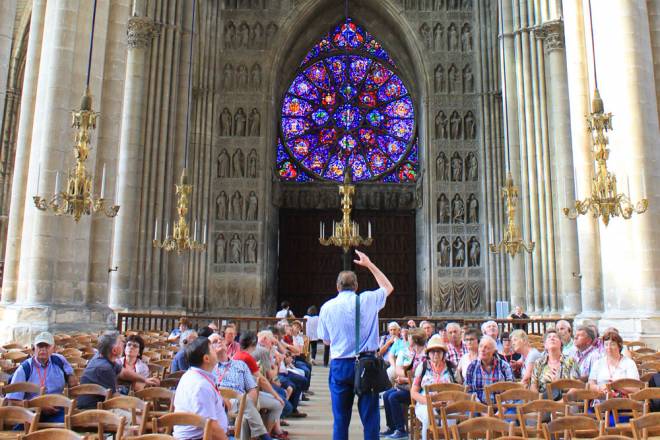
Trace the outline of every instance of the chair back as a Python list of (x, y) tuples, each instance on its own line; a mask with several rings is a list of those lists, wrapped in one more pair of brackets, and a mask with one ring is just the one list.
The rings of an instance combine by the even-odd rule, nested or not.
[(110, 398), (112, 394), (111, 389), (107, 389), (97, 384), (82, 384), (68, 389), (68, 397), (72, 398), (76, 398), (80, 396), (87, 395), (93, 395), (103, 397), (104, 401)]
[(635, 440), (647, 439), (649, 435), (653, 435), (657, 436), (660, 429), (660, 412), (653, 412), (631, 420), (632, 429)]
[(158, 377), (159, 379), (164, 377), (165, 371), (165, 367), (162, 366), (157, 364), (151, 363), (149, 363), (148, 366), (150, 375), (153, 376)]
[(21, 351), (11, 351), (2, 354), (2, 358), (14, 362), (15, 364), (19, 364), (30, 357), (29, 355)]
[(166, 379), (179, 379), (184, 375), (186, 371), (182, 370), (180, 370), (166, 375), (165, 378)]
[(503, 381), (501, 382), (497, 382), (490, 385), (486, 385), (484, 388), (485, 399), (487, 404), (492, 406), (496, 405), (496, 401), (494, 396), (502, 392), (513, 389), (522, 389), (524, 388), (523, 384), (518, 382)]
[(590, 412), (590, 408), (592, 408), (595, 400), (602, 399), (605, 397), (601, 392), (595, 390), (581, 389), (573, 389), (563, 395), (563, 400), (565, 404), (569, 406), (571, 415), (582, 415), (593, 418), (597, 418), (595, 414)]
[(623, 378), (611, 382), (609, 388), (615, 391), (622, 393), (626, 395), (631, 394), (630, 389), (634, 389), (633, 393), (647, 387), (648, 383), (640, 380), (629, 378)]
[(65, 423), (68, 429), (79, 431), (95, 432), (99, 439), (104, 438), (104, 434), (111, 432), (115, 433), (115, 438), (119, 440), (123, 439), (124, 426), (126, 421), (125, 417), (117, 415), (110, 411), (97, 409), (95, 410), (85, 410), (70, 416), (65, 416)]
[(138, 436), (133, 436), (125, 437), (125, 439), (123, 440), (177, 440), (173, 436), (166, 434), (156, 434), (152, 433), (150, 434), (145, 434)]
[(556, 418), (548, 423), (543, 424), (543, 431), (546, 440), (551, 440), (562, 438), (566, 440), (578, 437), (590, 436), (595, 437), (601, 434), (598, 422), (592, 418), (583, 416), (565, 416)]
[(32, 411), (23, 407), (13, 406), (7, 406), (5, 407), (0, 407), (0, 429), (4, 429), (9, 426), (10, 431), (14, 425), (23, 425), (23, 430), (26, 435), (37, 430), (37, 424), (40, 413), (39, 409)]
[(142, 400), (151, 403), (151, 414), (158, 416), (162, 415), (165, 413), (174, 411), (173, 404), (175, 393), (167, 388), (159, 387), (151, 387), (138, 391), (136, 391), (134, 396)]
[[(626, 432), (631, 433), (631, 426), (627, 423), (623, 424), (620, 417), (635, 418), (643, 414), (644, 406), (643, 402), (633, 400), (626, 398), (612, 398), (601, 402), (595, 405), (595, 413), (599, 422), (603, 424), (606, 433), (621, 433)], [(609, 421), (613, 420), (615, 426), (609, 427)]]
[[(512, 435), (513, 424), (504, 421), (495, 417), (486, 416), (486, 417), (473, 418), (460, 423), (451, 427), (453, 440), (459, 440), (462, 438), (483, 438), (490, 440), (502, 436), (508, 436)], [(499, 433), (501, 435), (495, 435), (495, 433)]]
[(16, 382), (12, 384), (5, 385), (0, 388), (0, 394), (5, 396), (10, 393), (26, 393), (40, 395), (44, 395), (45, 389), (36, 384), (29, 382)]
[(235, 390), (227, 388), (219, 388), (220, 391), (223, 398), (228, 399), (238, 399), (238, 412), (229, 414), (234, 420), (234, 438), (240, 438), (240, 434), (242, 427), (243, 418), (247, 401), (247, 393), (240, 394)]
[(529, 402), (541, 399), (541, 394), (535, 391), (524, 389), (511, 389), (495, 395), (496, 399), (497, 416), (506, 421), (517, 421), (517, 407)]
[(518, 423), (524, 437), (530, 438), (535, 435), (540, 436), (543, 430), (542, 427), (544, 421), (553, 420), (559, 417), (565, 416), (567, 412), (567, 407), (563, 401), (556, 401), (543, 399), (539, 399), (519, 406), (517, 407)]
[(472, 418), (492, 415), (490, 407), (485, 405), (480, 402), (473, 400), (463, 400), (450, 403), (440, 408), (440, 423), (437, 425), (436, 416), (432, 418), (429, 412), (429, 421), (435, 424), (434, 430), (441, 428), (446, 439), (451, 438), (451, 432), (449, 426)]
[(554, 381), (550, 382), (546, 385), (547, 391), (547, 396), (553, 396), (554, 391), (558, 391), (564, 393), (572, 389), (586, 389), (586, 383), (576, 379), (559, 379)]
[[(31, 409), (33, 408), (37, 408), (41, 409), (49, 407), (63, 408), (65, 415), (72, 415), (75, 405), (75, 401), (66, 397), (66, 396), (58, 394), (46, 394), (33, 398), (26, 402), (26, 406)], [(66, 427), (64, 423), (48, 423), (38, 422), (38, 426), (37, 429), (50, 428), (64, 428)]]
[(152, 419), (152, 431), (155, 433), (159, 433), (162, 431), (167, 434), (172, 434), (173, 427), (176, 425), (188, 425), (203, 428), (203, 440), (209, 440), (210, 432), (210, 426), (211, 420), (193, 413), (181, 412), (174, 412)]
[(645, 413), (649, 411), (651, 400), (660, 399), (660, 388), (654, 387), (649, 387), (632, 394), (628, 397), (633, 400), (642, 401), (644, 404), (644, 411)]
[(131, 430), (139, 435), (144, 434), (147, 421), (149, 417), (149, 412), (150, 404), (136, 397), (128, 396), (117, 396), (109, 399), (103, 402), (98, 402), (98, 409), (111, 411), (117, 409), (124, 410), (131, 413), (131, 418), (128, 422)]
[(67, 429), (55, 428), (49, 428), (45, 429), (36, 431), (29, 434), (21, 435), (18, 440), (82, 440), (86, 439), (75, 432)]
[(439, 392), (452, 391), (465, 392), (467, 391), (467, 387), (461, 384), (455, 383), (439, 383), (435, 384), (432, 384), (425, 386), (425, 392), (435, 393)]

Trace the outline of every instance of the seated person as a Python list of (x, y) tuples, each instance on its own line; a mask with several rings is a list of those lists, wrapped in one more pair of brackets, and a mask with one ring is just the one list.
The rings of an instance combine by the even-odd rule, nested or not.
[(525, 386), (529, 386), (534, 363), (541, 357), (541, 353), (529, 343), (528, 335), (522, 330), (515, 330), (510, 334), (511, 344), (515, 352), (520, 355), (520, 357), (511, 361), (510, 364), (514, 372), (514, 376), (520, 378)]
[[(23, 382), (28, 382), (36, 384), (45, 389), (45, 394), (62, 394), (66, 385), (73, 386), (77, 385), (77, 380), (72, 367), (64, 357), (54, 353), (55, 346), (53, 334), (46, 332), (42, 332), (35, 337), (33, 349), (34, 356), (22, 362), (13, 375), (10, 383)], [(40, 421), (46, 423), (64, 423), (64, 408), (43, 408), (41, 412)], [(37, 396), (36, 394), (18, 392), (5, 395), (7, 400), (28, 400)]]
[[(123, 338), (117, 331), (108, 331), (99, 337), (98, 344), (98, 354), (89, 361), (80, 380), (81, 384), (91, 383), (100, 385), (105, 388), (111, 390), (113, 394), (117, 392), (118, 384), (118, 379), (121, 380), (134, 383), (145, 383), (149, 386), (158, 386), (160, 382), (157, 378), (145, 378), (134, 371), (117, 363), (118, 358), (124, 351), (124, 343)], [(77, 407), (80, 409), (96, 409), (97, 403), (103, 400), (103, 396), (89, 395), (82, 395), (77, 398)]]
[(237, 352), (240, 351), (240, 345), (236, 338), (237, 332), (235, 324), (227, 324), (224, 331), (224, 341), (227, 348), (227, 355), (231, 360)]
[(623, 355), (623, 341), (620, 335), (614, 331), (604, 332), (602, 337), (605, 353), (601, 358), (596, 361), (591, 370), (589, 378), (589, 388), (602, 392), (607, 394), (608, 398), (619, 397), (628, 397), (629, 394), (634, 393), (638, 389), (627, 389), (613, 390), (610, 386), (611, 382), (626, 378), (639, 380), (639, 372), (635, 361)]
[(511, 341), (510, 336), (508, 332), (503, 332), (501, 337), (502, 343), (502, 349), (498, 352), (504, 359), (508, 363), (513, 367), (511, 364), (512, 361), (516, 361), (520, 359), (521, 355), (514, 350)]
[(170, 334), (167, 339), (168, 341), (173, 342), (178, 340), (182, 333), (191, 328), (191, 323), (189, 319), (185, 317), (181, 317), (178, 326), (174, 328)]
[(544, 399), (560, 400), (561, 395), (547, 396), (547, 384), (558, 379), (580, 379), (580, 372), (577, 363), (573, 357), (562, 354), (562, 343), (556, 330), (548, 330), (544, 335), (544, 345), (545, 351), (543, 355), (535, 362), (531, 376), (530, 383), (530, 389), (543, 394)]
[[(506, 361), (495, 355), (497, 350), (497, 345), (495, 340), (489, 336), (482, 336), (478, 349), (478, 359), (471, 362), (466, 371), (465, 384), (468, 388), (468, 392), (474, 394), (481, 403), (487, 404), (485, 393), (485, 387), (497, 382), (508, 381), (513, 381), (513, 374), (510, 366)], [(491, 396), (492, 402), (495, 396)]]
[(467, 370), (469, 366), (474, 360), (478, 359), (479, 333), (477, 329), (473, 328), (468, 328), (463, 331), (463, 339), (462, 344), (466, 351), (461, 357), (457, 367), (457, 381), (464, 384), (464, 380), (467, 374)]
[[(228, 421), (223, 398), (220, 392), (216, 387), (216, 379), (212, 372), (218, 362), (215, 350), (211, 349), (211, 345), (208, 338), (202, 337), (196, 339), (184, 348), (190, 367), (181, 378), (174, 399), (175, 412), (188, 412), (196, 414), (211, 420), (210, 429), (210, 438), (214, 440), (227, 440)], [(178, 439), (201, 439), (203, 435), (203, 428), (187, 425), (174, 425), (173, 436)]]
[(180, 341), (180, 348), (172, 361), (170, 368), (170, 373), (173, 373), (177, 371), (186, 371), (189, 367), (188, 361), (185, 354), (185, 349), (187, 345), (193, 341), (198, 337), (197, 333), (193, 330), (187, 330), (181, 334)]
[[(140, 335), (130, 335), (126, 341), (124, 352), (124, 356), (117, 360), (118, 364), (125, 368), (129, 369), (144, 377), (145, 379), (150, 376), (149, 367), (142, 359), (142, 354), (145, 346), (144, 341)], [(130, 388), (124, 385), (126, 384), (120, 384), (120, 394), (129, 394)], [(134, 383), (133, 387), (135, 392), (144, 389), (145, 385), (144, 383)]]

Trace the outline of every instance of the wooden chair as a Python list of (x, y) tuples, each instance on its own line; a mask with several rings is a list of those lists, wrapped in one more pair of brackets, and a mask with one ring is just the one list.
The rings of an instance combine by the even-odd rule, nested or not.
[[(629, 436), (632, 436), (632, 428), (629, 422), (622, 422), (621, 417), (635, 418), (643, 415), (644, 403), (626, 398), (613, 398), (601, 402), (595, 405), (595, 412), (598, 420), (602, 425), (604, 434), (618, 434), (622, 435), (627, 432)], [(611, 415), (614, 422), (614, 427), (609, 427)]]
[(479, 417), (484, 415), (491, 416), (490, 408), (480, 402), (472, 400), (463, 400), (449, 404), (440, 408), (440, 423), (438, 423), (438, 417), (429, 410), (429, 428), (434, 440), (438, 440), (442, 438), (449, 439), (451, 438), (450, 426), (469, 419), (470, 418)]
[[(25, 405), (29, 409), (39, 408), (42, 412), (44, 407), (50, 407), (63, 408), (65, 415), (72, 415), (75, 404), (74, 400), (70, 399), (63, 395), (53, 394), (46, 394), (34, 398), (27, 401)], [(65, 429), (66, 425), (62, 422), (43, 422), (39, 421), (36, 428), (40, 430), (42, 429), (55, 428)]]
[(86, 439), (75, 432), (67, 429), (49, 428), (47, 429), (40, 430), (32, 433), (19, 436), (19, 440), (82, 440)]
[(0, 388), (0, 394), (6, 397), (3, 402), (3, 406), (17, 406), (26, 407), (27, 399), (17, 400), (6, 399), (7, 394), (12, 393), (24, 393), (36, 395), (44, 395), (45, 389), (40, 387), (36, 384), (28, 382), (17, 382), (12, 384), (6, 385)]
[[(427, 409), (429, 416), (429, 429), (431, 421), (441, 414), (441, 408), (450, 403), (453, 403), (459, 401), (473, 401), (473, 395), (460, 391), (433, 391), (436, 389), (443, 389), (438, 385), (446, 385), (444, 384), (434, 384), (432, 385), (428, 385), (424, 387), (424, 393), (426, 400)], [(436, 428), (435, 432), (439, 435), (440, 431)], [(443, 430), (442, 435), (447, 434)]]
[[(39, 414), (39, 410), (33, 411), (20, 407), (11, 406), (7, 407), (0, 407), (0, 438), (4, 439), (16, 439), (22, 434), (28, 434), (36, 431)], [(16, 425), (23, 425), (23, 431), (16, 431), (12, 429)]]
[[(518, 419), (517, 408), (522, 405), (533, 401), (541, 399), (541, 394), (535, 391), (524, 389), (511, 389), (496, 395), (497, 409), (497, 416), (503, 420), (509, 422), (517, 422)], [(519, 429), (514, 429), (514, 433), (523, 432)]]
[(156, 434), (150, 433), (152, 434), (145, 434), (138, 436), (133, 436), (125, 437), (125, 440), (177, 440), (173, 436), (166, 434)]
[(175, 425), (189, 425), (203, 428), (203, 435), (202, 440), (210, 440), (210, 428), (211, 420), (192, 413), (180, 412), (175, 412), (152, 419), (152, 427), (153, 433), (159, 433), (164, 430), (165, 435), (166, 434), (172, 435), (172, 430)]
[(175, 393), (167, 388), (159, 387), (152, 387), (137, 391), (133, 394), (138, 398), (151, 404), (150, 411), (150, 417), (159, 417), (167, 413), (173, 412), (174, 409), (173, 404)]
[(591, 418), (583, 416), (566, 416), (559, 417), (543, 425), (543, 431), (545, 440), (559, 440), (560, 437), (566, 440), (578, 437), (596, 437), (602, 434), (597, 421)]
[(631, 393), (627, 393), (623, 390), (628, 389), (634, 389), (637, 391), (648, 387), (648, 383), (640, 380), (629, 378), (625, 378), (616, 380), (610, 383), (610, 389), (627, 394), (633, 394)]
[(234, 437), (239, 438), (241, 433), (243, 418), (247, 401), (247, 393), (240, 394), (233, 389), (225, 388), (219, 388), (220, 391), (223, 398), (228, 399), (237, 399), (239, 402), (238, 409), (238, 413), (229, 412), (228, 417), (234, 421)]
[[(107, 389), (97, 384), (84, 384), (68, 388), (68, 392), (65, 387), (65, 394), (70, 398), (76, 399), (81, 396), (89, 395), (102, 397), (103, 401), (110, 399), (112, 395), (111, 389)], [(77, 410), (77, 408), (74, 408), (74, 414)]]
[(83, 353), (82, 351), (75, 348), (67, 348), (62, 350), (59, 354), (60, 354), (66, 358), (67, 358), (67, 360), (70, 358), (78, 358), (82, 357)]
[(557, 390), (564, 394), (572, 389), (586, 389), (586, 383), (576, 379), (560, 379), (551, 382), (546, 385), (547, 391), (547, 396), (553, 396), (554, 391)]
[(590, 410), (593, 406), (595, 400), (606, 398), (601, 392), (595, 390), (581, 389), (577, 390), (573, 389), (563, 395), (563, 401), (569, 408), (568, 412), (572, 415), (580, 415), (596, 419), (596, 414)]
[(157, 364), (151, 363), (148, 364), (148, 365), (150, 376), (155, 377), (159, 377), (157, 378), (162, 379), (164, 376), (165, 372), (165, 368), (162, 366)]
[(633, 400), (640, 401), (644, 403), (644, 413), (648, 412), (650, 407), (651, 400), (656, 399), (660, 399), (660, 388), (653, 387), (655, 388), (645, 388), (637, 392), (630, 395), (629, 398)]
[(513, 425), (495, 417), (490, 417), (486, 416), (467, 420), (451, 427), (452, 436), (454, 440), (459, 440), (462, 438), (470, 438), (473, 434), (477, 438), (484, 438), (488, 440), (495, 438), (494, 433), (500, 433), (500, 436), (511, 436)]
[(501, 436), (503, 437), (498, 437), (495, 439), (493, 440), (528, 440), (527, 438), (520, 436)]
[(16, 364), (19, 364), (30, 357), (29, 355), (23, 352), (19, 351), (11, 351), (2, 354), (3, 359), (9, 360)]
[(656, 372), (660, 371), (660, 360), (655, 360), (653, 361), (645, 362), (640, 365), (639, 368), (640, 372)]
[(567, 409), (565, 404), (561, 401), (557, 402), (552, 400), (539, 399), (522, 405), (517, 408), (518, 419), (518, 423), (523, 436), (527, 438), (538, 437), (542, 435), (544, 421), (549, 420), (553, 420), (559, 417), (565, 416)]
[(631, 351), (634, 353), (645, 355), (646, 354), (653, 354), (657, 351), (653, 349), (646, 347), (642, 347)]
[(165, 379), (180, 379), (186, 371), (180, 370), (173, 373), (170, 373), (165, 376)]
[[(422, 425), (415, 415), (415, 403), (411, 397), (411, 401), (408, 406), (407, 417), (408, 427), (408, 431), (410, 436), (410, 440), (416, 440), (421, 437), (421, 429)], [(413, 378), (413, 374), (412, 367), (406, 371), (406, 375), (408, 379), (408, 382), (412, 388)]]
[(593, 440), (630, 440), (630, 437), (625, 436), (621, 435), (601, 435), (599, 436), (594, 438)]
[(656, 412), (654, 413), (650, 413), (638, 418), (631, 420), (633, 436), (636, 440), (647, 439), (649, 435), (657, 435), (660, 430), (660, 413)]
[(117, 396), (109, 399), (103, 402), (99, 402), (97, 408), (100, 410), (104, 410), (111, 411), (117, 409), (125, 410), (131, 415), (127, 425), (124, 429), (132, 435), (140, 435), (144, 434), (147, 421), (149, 418), (150, 408), (150, 404), (136, 397), (126, 396)]
[(179, 386), (178, 385), (180, 379), (176, 378), (166, 378), (160, 381), (160, 387), (162, 387), (168, 389), (175, 389)]
[(80, 412), (71, 416), (65, 416), (65, 423), (68, 428), (75, 431), (83, 431), (81, 432), (96, 434), (98, 439), (103, 439), (106, 432), (115, 432), (115, 440), (122, 440), (124, 431), (125, 419), (123, 416), (119, 416), (109, 411), (96, 409), (98, 410), (88, 410)]
[(484, 387), (484, 392), (486, 400), (486, 404), (490, 406), (495, 406), (496, 402), (492, 396), (496, 395), (505, 391), (513, 389), (523, 389), (524, 387), (522, 383), (516, 382), (502, 381), (504, 382), (498, 382)]

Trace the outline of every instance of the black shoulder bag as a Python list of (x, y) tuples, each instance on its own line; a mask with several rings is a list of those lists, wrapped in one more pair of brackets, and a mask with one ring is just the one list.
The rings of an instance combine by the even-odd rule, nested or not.
[(358, 396), (369, 393), (380, 393), (391, 388), (392, 386), (387, 373), (387, 367), (382, 358), (376, 356), (375, 353), (366, 353), (360, 354), (360, 298), (356, 293), (356, 303), (355, 308), (356, 312), (355, 319), (355, 368), (354, 391)]

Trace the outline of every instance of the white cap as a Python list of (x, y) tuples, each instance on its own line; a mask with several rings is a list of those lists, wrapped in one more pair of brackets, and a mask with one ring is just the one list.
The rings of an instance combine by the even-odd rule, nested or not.
[(34, 341), (35, 346), (41, 343), (45, 343), (51, 346), (55, 345), (54, 344), (54, 338), (52, 334), (48, 332), (41, 332), (41, 333), (37, 335)]

